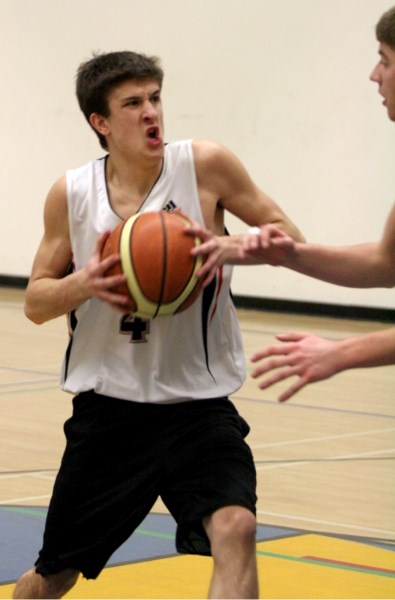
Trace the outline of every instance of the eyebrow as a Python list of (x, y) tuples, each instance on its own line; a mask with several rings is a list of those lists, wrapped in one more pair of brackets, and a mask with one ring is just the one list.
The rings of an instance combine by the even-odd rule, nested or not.
[[(146, 94), (144, 93), (137, 93), (129, 96), (122, 97), (121, 100), (122, 103), (127, 102), (131, 100), (139, 100)], [(159, 87), (154, 90), (148, 94), (148, 97), (152, 97), (161, 93), (161, 88)]]
[(378, 53), (381, 57), (387, 59), (385, 60), (389, 60), (389, 56), (381, 47), (378, 51)]

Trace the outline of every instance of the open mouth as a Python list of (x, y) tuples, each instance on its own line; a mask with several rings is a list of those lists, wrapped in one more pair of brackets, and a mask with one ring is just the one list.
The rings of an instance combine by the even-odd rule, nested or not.
[(159, 140), (159, 131), (158, 127), (152, 127), (147, 130), (147, 137), (152, 140)]

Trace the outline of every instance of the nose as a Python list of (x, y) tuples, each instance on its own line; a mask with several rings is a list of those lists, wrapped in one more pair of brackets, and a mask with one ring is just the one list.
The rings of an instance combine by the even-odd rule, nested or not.
[(370, 80), (374, 82), (379, 83), (380, 81), (379, 67), (380, 68), (379, 62), (374, 68), (370, 75)]
[(155, 117), (157, 113), (155, 105), (153, 104), (151, 100), (147, 99), (144, 103), (143, 110), (143, 114), (144, 118), (148, 118), (149, 119)]

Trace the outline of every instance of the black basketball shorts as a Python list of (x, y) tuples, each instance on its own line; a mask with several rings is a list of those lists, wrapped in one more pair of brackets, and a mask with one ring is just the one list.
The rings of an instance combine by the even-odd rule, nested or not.
[(255, 514), (256, 496), (256, 473), (251, 451), (244, 439), (250, 428), (227, 398), (201, 400), (174, 404), (146, 404), (120, 400), (87, 392), (73, 398), (73, 414), (64, 427), (67, 443), (49, 507), (45, 528), (43, 546), (36, 564), (36, 571), (44, 575), (56, 573), (66, 568), (75, 568), (88, 578), (96, 578), (112, 554), (136, 529), (160, 496), (177, 523), (176, 546), (178, 552), (210, 555), (210, 544), (202, 524), (202, 518), (222, 507), (236, 505), (244, 507)]

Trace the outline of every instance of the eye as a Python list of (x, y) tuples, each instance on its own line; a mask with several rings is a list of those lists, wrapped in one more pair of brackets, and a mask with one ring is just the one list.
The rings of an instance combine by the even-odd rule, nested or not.
[(379, 63), (380, 65), (386, 68), (390, 66), (390, 62), (389, 57), (384, 54), (380, 54), (380, 58)]
[(127, 107), (128, 106), (132, 107), (136, 107), (140, 105), (141, 104), (141, 100), (138, 98), (136, 97), (126, 98), (123, 104), (123, 106)]

